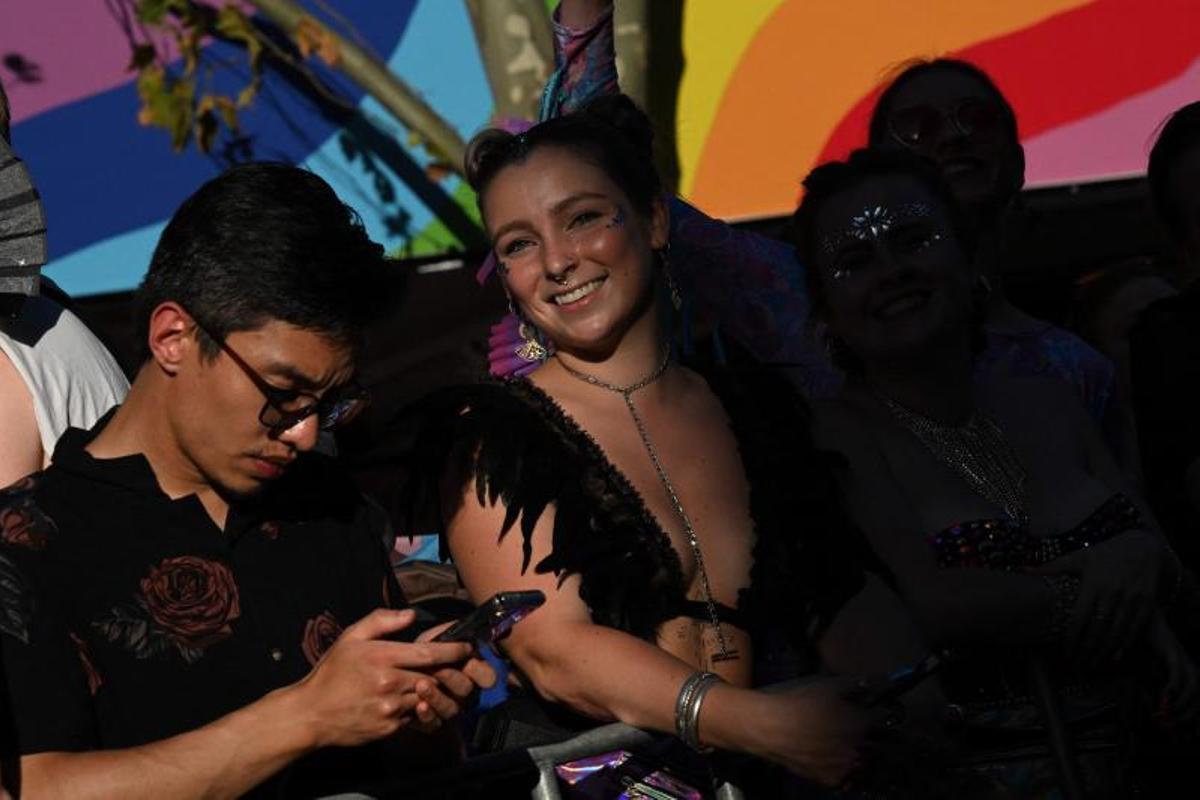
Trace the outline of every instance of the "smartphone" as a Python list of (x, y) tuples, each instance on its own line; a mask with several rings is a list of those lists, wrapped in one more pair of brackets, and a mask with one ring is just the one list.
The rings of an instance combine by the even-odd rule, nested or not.
[(945, 652), (934, 652), (919, 662), (896, 670), (889, 674), (883, 687), (873, 692), (865, 698), (864, 705), (868, 707), (875, 707), (895, 700), (914, 688), (942, 667), (945, 659)]
[(469, 614), (435, 637), (434, 642), (475, 642), (492, 643), (504, 637), (516, 623), (545, 602), (545, 594), (538, 590), (499, 592)]

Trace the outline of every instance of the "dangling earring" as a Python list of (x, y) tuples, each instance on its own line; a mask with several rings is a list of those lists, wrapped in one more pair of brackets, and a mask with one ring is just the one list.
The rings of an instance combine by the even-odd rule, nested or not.
[(534, 327), (528, 323), (516, 307), (511, 298), (509, 298), (509, 309), (518, 322), (518, 334), (522, 342), (514, 351), (518, 358), (530, 363), (543, 363), (549, 358), (549, 351), (541, 342)]
[(670, 269), (669, 259), (670, 245), (668, 244), (656, 252), (660, 262), (665, 282), (670, 295), (671, 303), (673, 307), (677, 312), (682, 308), (683, 302), (682, 296), (678, 285), (675, 280)]

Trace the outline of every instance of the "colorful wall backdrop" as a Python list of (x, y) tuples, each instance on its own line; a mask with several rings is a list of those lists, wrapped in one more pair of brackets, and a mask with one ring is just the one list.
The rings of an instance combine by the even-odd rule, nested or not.
[(990, 73), (1016, 109), (1027, 154), (1027, 183), (1038, 186), (1142, 174), (1156, 128), (1173, 109), (1200, 98), (1200, 4), (1189, 0), (962, 0), (741, 0), (735, 3), (694, 1), (685, 4), (684, 44), (687, 66), (681, 86), (678, 131), (683, 193), (708, 212), (734, 219), (789, 213), (798, 196), (800, 178), (820, 161), (843, 155), (865, 140), (868, 115), (883, 81), (896, 66), (914, 57), (950, 56), (974, 61)]
[[(1095, 180), (1140, 173), (1155, 130), (1171, 110), (1200, 96), (1200, 3), (1188, 0), (826, 0), (685, 0), (682, 37), (686, 66), (680, 88), (677, 132), (684, 195), (708, 212), (736, 220), (789, 213), (797, 198), (800, 178), (822, 159), (844, 154), (864, 140), (867, 115), (881, 81), (896, 65), (915, 56), (949, 55), (973, 60), (993, 74), (1018, 111), (1032, 185)], [(15, 151), (28, 163), (47, 205), (52, 261), (46, 272), (77, 295), (130, 289), (140, 280), (165, 219), (186, 195), (221, 168), (219, 160), (195, 152), (174, 153), (163, 130), (140, 127), (127, 41), (109, 2), (74, 0), (8, 0), (0, 29), (0, 73), (13, 105)], [(456, 240), (401, 174), (364, 151), (302, 95), (277, 76), (268, 78), (257, 104), (242, 119), (256, 157), (302, 163), (326, 177), (361, 214), (371, 234), (393, 251), (427, 255), (456, 246)], [(493, 106), (467, 13), (461, 0), (326, 0), (364, 36), (369, 46), (467, 138), (486, 123)], [(402, 146), (417, 169), (429, 162), (421, 148), (407, 147), (408, 132), (376, 104), (333, 75), (340, 91)], [(440, 186), (466, 209), (473, 203), (458, 178), (446, 177)], [(212, 44), (214, 57), (237, 57), (226, 45)]]

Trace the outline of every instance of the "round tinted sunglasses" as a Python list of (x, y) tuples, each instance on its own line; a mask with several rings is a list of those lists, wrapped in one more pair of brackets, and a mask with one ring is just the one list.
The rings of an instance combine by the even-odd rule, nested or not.
[(265, 403), (259, 414), (259, 422), (275, 435), (285, 432), (315, 413), (321, 430), (329, 430), (348, 423), (358, 415), (369, 403), (369, 395), (361, 386), (352, 382), (327, 392), (320, 398), (302, 391), (274, 386), (229, 346), (225, 340), (212, 334), (192, 316), (197, 328), (209, 338), (239, 367), (265, 398)]
[(888, 121), (888, 130), (892, 137), (902, 145), (915, 149), (924, 148), (935, 142), (947, 124), (953, 124), (963, 136), (989, 136), (997, 134), (1004, 124), (1004, 113), (996, 102), (980, 98), (966, 98), (954, 104), (948, 112), (932, 105), (918, 105), (891, 112)]

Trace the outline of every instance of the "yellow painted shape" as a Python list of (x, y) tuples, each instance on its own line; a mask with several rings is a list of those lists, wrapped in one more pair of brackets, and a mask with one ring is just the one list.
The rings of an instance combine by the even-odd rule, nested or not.
[[(843, 116), (897, 64), (915, 56), (936, 56), (1023, 29), (1054, 15), (1089, 4), (1085, 0), (786, 0), (766, 20), (756, 19), (758, 34), (739, 48), (724, 33), (743, 12), (742, 3), (702, 0), (690, 3), (684, 31), (685, 74), (678, 112), (682, 193), (716, 215), (758, 216), (790, 207), (797, 194), (799, 180)], [(730, 71), (730, 53), (718, 54), (713, 43), (724, 42), (737, 59)], [(718, 100), (691, 105), (702, 90)], [(698, 147), (697, 136), (706, 137)]]
[[(683, 5), (682, 38), (685, 66), (680, 85), (677, 107), (681, 113), (677, 120), (676, 130), (678, 154), (685, 175), (689, 175), (698, 161), (711, 125), (718, 112), (726, 85), (745, 52), (765, 22), (786, 0), (688, 0)], [(686, 118), (681, 114), (686, 109)]]

